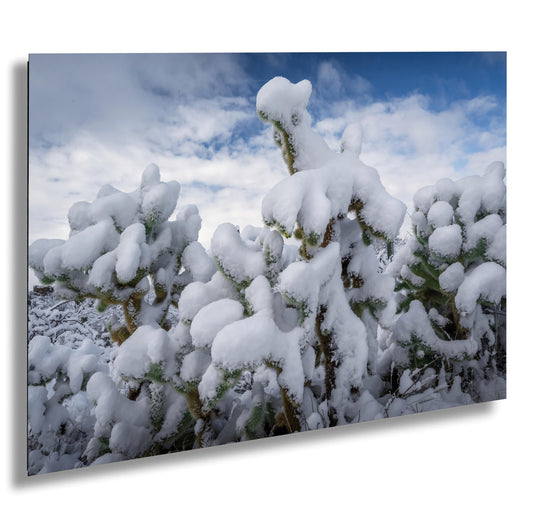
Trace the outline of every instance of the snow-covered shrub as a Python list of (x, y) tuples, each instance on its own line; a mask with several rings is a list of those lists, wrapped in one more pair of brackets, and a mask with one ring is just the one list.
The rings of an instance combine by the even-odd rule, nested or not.
[[(53, 293), (53, 287), (34, 286), (33, 290), (28, 293), (28, 342), (38, 335), (49, 337), (53, 343), (68, 345), (72, 347), (78, 347), (87, 339), (91, 339), (99, 346), (107, 348), (112, 344), (107, 327), (108, 314), (95, 311), (93, 299), (79, 302), (64, 300), (57, 301)], [(118, 307), (109, 307), (110, 312), (120, 311)]]
[(391, 389), (403, 397), (426, 389), (455, 387), (457, 392), (462, 394), (461, 402), (482, 401), (504, 397), (505, 354), (506, 236), (506, 202), (505, 169), (500, 161), (489, 166), (483, 176), (472, 176), (456, 181), (444, 179), (431, 186), (420, 189), (414, 196), (413, 234), (397, 254), (387, 270), (397, 277), (398, 305), (399, 318), (390, 337), (392, 345), (385, 355), (381, 370), (388, 376), (391, 365), (393, 370)]
[(151, 164), (143, 172), (140, 188), (130, 193), (124, 193), (109, 185), (102, 187), (93, 203), (77, 202), (71, 208), (68, 215), (70, 234), (68, 240), (44, 239), (35, 241), (29, 248), (29, 263), (42, 283), (54, 284), (56, 296), (77, 301), (89, 298), (97, 300), (99, 310), (104, 311), (109, 305), (120, 305), (123, 311), (123, 321), (110, 320), (110, 333), (113, 340), (122, 343), (142, 325), (154, 323), (168, 328), (165, 320), (171, 303), (177, 304), (181, 290), (191, 279), (191, 272), (183, 268), (183, 256), (189, 244), (200, 245), (196, 242), (201, 221), (196, 207), (191, 205), (180, 209), (174, 221), (168, 221), (176, 206), (181, 186), (175, 181), (161, 182), (158, 166)]
[(85, 454), (88, 462), (118, 460), (175, 451), (191, 447), (185, 443), (191, 438), (192, 424), (184, 398), (175, 387), (180, 384), (177, 374), (177, 360), (178, 348), (176, 343), (163, 328), (154, 324), (140, 326), (115, 352), (110, 365), (110, 374), (99, 373), (92, 376), (87, 384), (87, 397), (94, 407), (95, 423), (93, 439), (89, 442)]
[[(294, 313), (291, 322), (286, 321), (287, 314), (280, 294), (273, 291), (280, 271), (298, 255), (294, 246), (286, 246), (276, 230), (248, 226), (242, 231), (230, 224), (222, 224), (217, 228), (211, 243), (211, 249), (218, 271), (207, 281), (195, 281), (185, 288), (179, 303), (180, 322), (172, 333), (180, 348), (180, 378), (183, 386), (177, 388), (185, 394), (189, 410), (196, 422), (195, 427), (197, 443), (201, 446), (271, 434), (277, 422), (292, 421), (291, 432), (300, 429), (291, 395), (296, 391), (303, 389), (303, 375), (299, 386), (287, 382), (280, 363), (286, 364), (288, 368), (297, 370), (301, 363), (297, 337), (289, 337), (278, 327), (279, 323), (285, 329), (297, 320)], [(292, 356), (297, 362), (289, 364), (286, 346), (288, 338), (292, 342)], [(265, 381), (271, 388), (265, 390)]]
[(85, 339), (77, 349), (64, 344), (53, 344), (48, 336), (36, 336), (29, 342), (28, 355), (28, 433), (29, 445), (28, 466), (30, 474), (74, 467), (80, 462), (85, 446), (92, 435), (94, 420), (87, 401), (86, 386), (89, 379), (95, 372), (108, 370), (103, 348), (94, 344), (90, 339)]
[(111, 346), (103, 314), (96, 312), (91, 301), (78, 303), (63, 301), (58, 303), (51, 294), (51, 287), (38, 287), (28, 295), (28, 341), (28, 470), (30, 474), (49, 472), (85, 465), (83, 454), (93, 434), (95, 419), (91, 413), (86, 391), (86, 385), (93, 372), (107, 371)]
[(281, 77), (276, 77), (263, 86), (256, 97), (259, 117), (273, 125), (275, 140), (280, 147), (290, 175), (273, 188), (263, 200), (262, 212), (266, 224), (277, 227), (286, 237), (293, 236), (301, 241), (300, 250), (302, 260), (289, 265), (281, 274), (278, 287), (287, 303), (299, 311), (301, 332), (300, 343), (302, 357), (312, 351), (318, 370), (322, 370), (324, 392), (314, 396), (326, 403), (324, 427), (349, 421), (349, 405), (355, 399), (368, 370), (373, 371), (377, 355), (377, 326), (375, 318), (392, 294), (394, 279), (380, 272), (373, 242), (377, 239), (393, 242), (403, 221), (405, 206), (386, 192), (380, 181), (377, 171), (359, 161), (362, 133), (358, 126), (349, 125), (342, 136), (340, 153), (332, 151), (325, 142), (311, 127), (311, 118), (306, 108), (311, 92), (311, 84), (306, 80), (293, 84)]
[[(381, 274), (373, 244), (375, 238), (393, 242), (404, 215), (405, 207), (386, 193), (375, 170), (361, 163), (358, 158), (361, 136), (356, 127), (349, 127), (344, 134), (341, 153), (334, 153), (312, 129), (306, 106), (311, 90), (308, 80), (295, 85), (282, 78), (276, 78), (265, 85), (257, 95), (257, 106), (260, 117), (273, 123), (275, 139), (280, 144), (291, 175), (268, 193), (263, 202), (263, 218), (274, 230), (247, 227), (241, 232), (230, 224), (221, 224), (214, 234), (210, 249), (219, 270), (209, 282), (191, 283), (184, 291), (179, 303), (180, 323), (174, 334), (182, 343), (179, 348), (190, 351), (183, 357), (180, 376), (186, 383), (190, 409), (197, 417), (197, 435), (200, 441), (217, 443), (229, 438), (244, 439), (323, 427), (354, 420), (358, 391), (364, 379), (374, 368), (377, 354), (377, 315), (393, 292), (394, 278)], [(282, 235), (302, 240), (299, 249), (284, 243)], [(248, 387), (241, 393), (243, 378)]]
[[(108, 184), (101, 189), (95, 201), (75, 203), (69, 211), (70, 234), (68, 240), (37, 240), (29, 248), (29, 263), (44, 284), (54, 283), (56, 296), (79, 302), (88, 299), (96, 299), (99, 312), (111, 306), (120, 306), (121, 312), (113, 309), (107, 327), (110, 337), (120, 346), (111, 353), (109, 369), (84, 379), (83, 386), (87, 386), (86, 399), (93, 406), (94, 432), (85, 451), (84, 460), (90, 463), (104, 454), (106, 461), (152, 454), (183, 447), (184, 434), (192, 421), (188, 416), (184, 398), (175, 388), (180, 382), (177, 376), (177, 343), (166, 333), (170, 326), (168, 315), (171, 303), (177, 307), (181, 290), (194, 279), (208, 279), (214, 271), (214, 267), (202, 246), (196, 241), (200, 227), (200, 219), (196, 206), (187, 206), (179, 211), (174, 221), (168, 221), (176, 206), (180, 188), (178, 182), (161, 183), (158, 166), (151, 164), (143, 172), (140, 188), (130, 193), (120, 192)], [(63, 356), (69, 349), (48, 340), (48, 353), (59, 365), (50, 373), (55, 379), (64, 376)], [(53, 412), (52, 399), (46, 404), (44, 417)]]

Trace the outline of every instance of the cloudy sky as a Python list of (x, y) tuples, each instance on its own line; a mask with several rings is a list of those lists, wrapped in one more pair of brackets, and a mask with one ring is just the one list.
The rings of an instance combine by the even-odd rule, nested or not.
[(464, 175), (479, 174), (494, 160), (506, 161), (506, 57), (504, 53), (329, 53), (325, 54), (142, 54), (30, 55), (29, 86), (29, 243), (39, 238), (65, 238), (69, 235), (66, 220), (69, 207), (78, 200), (92, 201), (100, 187), (107, 182), (124, 191), (132, 191), (138, 186), (143, 168), (152, 161), (159, 165), (163, 181), (178, 180), (182, 188), (178, 205), (196, 203), (203, 221), (200, 241), (207, 247), (215, 229), (220, 222), (261, 225), (261, 200), (270, 188), (288, 174), (272, 137), (271, 128), (257, 118), (254, 98), (261, 85), (279, 74), (294, 82), (309, 78), (314, 88), (308, 108), (316, 129), (336, 151), (345, 125), (358, 121), (364, 129), (361, 160), (377, 169), (387, 190), (410, 206), (413, 193), (419, 188), (446, 176), (455, 179)]

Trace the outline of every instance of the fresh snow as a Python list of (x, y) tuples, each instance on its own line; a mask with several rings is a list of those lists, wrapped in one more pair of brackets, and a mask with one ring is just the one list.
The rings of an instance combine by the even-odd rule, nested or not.
[(419, 338), (422, 342), (433, 350), (448, 358), (463, 358), (474, 354), (478, 348), (477, 342), (472, 339), (458, 340), (443, 340), (438, 337), (432, 327), (426, 311), (423, 306), (418, 300), (411, 302), (409, 310), (399, 318), (394, 330), (394, 336), (397, 341), (409, 343), (413, 335)]
[(462, 312), (467, 314), (473, 312), (479, 299), (495, 304), (499, 303), (501, 299), (506, 293), (506, 270), (499, 264), (492, 262), (486, 262), (481, 264), (466, 274), (463, 282), (457, 290), (456, 301), (457, 308)]
[(436, 201), (431, 207), (427, 214), (427, 220), (429, 224), (435, 227), (447, 226), (451, 224), (453, 219), (453, 209), (451, 205), (447, 202), (443, 201)]
[(243, 318), (243, 304), (228, 298), (215, 301), (201, 308), (192, 320), (190, 332), (194, 346), (200, 348), (206, 348), (210, 346), (217, 333), (223, 328), (229, 324)]
[(433, 233), (429, 237), (428, 242), (430, 251), (440, 257), (453, 258), (460, 254), (462, 243), (462, 237), (460, 225), (454, 224), (445, 226), (437, 227)]
[(457, 261), (446, 268), (439, 276), (439, 282), (440, 286), (443, 290), (448, 292), (452, 292), (456, 291), (463, 282), (464, 278), (464, 268), (462, 264)]
[(257, 111), (268, 119), (278, 121), (289, 134), (295, 154), (295, 168), (299, 172), (283, 180), (271, 190), (263, 200), (262, 214), (267, 223), (278, 223), (289, 234), (293, 232), (297, 218), (306, 234), (316, 234), (322, 237), (331, 219), (347, 213), (350, 205), (356, 200), (362, 203), (360, 216), (375, 231), (394, 239), (403, 220), (406, 206), (388, 194), (382, 185), (376, 170), (362, 163), (358, 158), (361, 145), (361, 132), (349, 125), (342, 138), (343, 153), (332, 152), (322, 139), (311, 129), (311, 118), (306, 109), (311, 92), (311, 84), (306, 80), (293, 85), (287, 79), (276, 77), (263, 86), (257, 96)]

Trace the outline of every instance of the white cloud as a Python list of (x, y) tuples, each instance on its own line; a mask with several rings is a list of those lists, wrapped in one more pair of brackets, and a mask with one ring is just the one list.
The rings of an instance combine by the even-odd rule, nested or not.
[(469, 100), (464, 102), (467, 113), (482, 115), (487, 113), (497, 108), (498, 106), (497, 100), (492, 96), (481, 96)]
[(370, 82), (362, 76), (355, 74), (348, 74), (344, 68), (337, 62), (333, 60), (320, 61), (317, 72), (316, 90), (318, 95), (328, 98), (348, 95), (350, 97), (355, 97), (366, 96), (372, 90), (372, 86)]
[(359, 95), (367, 94), (372, 90), (372, 86), (370, 81), (359, 75), (356, 75), (348, 79), (350, 87), (349, 89), (355, 93)]
[[(201, 236), (201, 242), (208, 246), (213, 232), (219, 223), (228, 221), (243, 227), (247, 224), (261, 225), (261, 201), (266, 192), (284, 177), (285, 169), (277, 148), (270, 140), (271, 136), (265, 131), (256, 137), (250, 146), (240, 143), (231, 155), (224, 146), (207, 158), (203, 158), (187, 153), (175, 155), (173, 150), (154, 148), (141, 139), (124, 148), (88, 132), (81, 132), (66, 145), (48, 149), (38, 148), (30, 153), (30, 242), (40, 238), (66, 238), (68, 234), (66, 216), (71, 205), (80, 200), (92, 201), (103, 184), (109, 183), (124, 191), (133, 191), (138, 186), (143, 168), (150, 162), (158, 163), (163, 180), (177, 180), (182, 186), (178, 207), (184, 204), (197, 204), (203, 221)], [(163, 134), (166, 126), (162, 126), (157, 129)]]
[(317, 75), (317, 90), (320, 92), (326, 91), (330, 94), (334, 95), (338, 95), (343, 92), (343, 84), (340, 73), (331, 61), (324, 61), (319, 64)]
[[(183, 144), (192, 142), (198, 144), (204, 144), (218, 138), (229, 138), (233, 132), (236, 125), (246, 120), (255, 119), (256, 115), (251, 103), (247, 99), (240, 97), (218, 97), (196, 100), (178, 105), (175, 109), (167, 113), (163, 121), (148, 128), (147, 136), (163, 148), (174, 148)], [(184, 151), (180, 148), (180, 152)]]
[(249, 95), (253, 93), (250, 88), (250, 79), (242, 67), (238, 55), (212, 54), (89, 54), (78, 55), (30, 55), (30, 85), (29, 94), (31, 143), (35, 146), (43, 142), (64, 143), (72, 131), (77, 131), (81, 128), (118, 140), (143, 131), (194, 99), (212, 99), (218, 96)]

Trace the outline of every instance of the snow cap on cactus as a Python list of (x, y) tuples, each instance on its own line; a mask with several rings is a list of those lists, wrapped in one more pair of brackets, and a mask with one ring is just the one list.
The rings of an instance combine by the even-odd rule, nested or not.
[(257, 96), (257, 108), (263, 118), (273, 123), (276, 139), (282, 141), (282, 152), (292, 175), (274, 187), (263, 200), (262, 210), (265, 221), (269, 224), (277, 224), (284, 232), (291, 235), (297, 221), (307, 236), (315, 235), (316, 245), (321, 242), (330, 220), (340, 216), (345, 216), (350, 210), (357, 209), (359, 218), (374, 232), (390, 240), (397, 235), (405, 213), (405, 206), (386, 192), (375, 169), (365, 165), (358, 159), (361, 145), (361, 130), (356, 126), (349, 126), (345, 131), (342, 143), (343, 153), (332, 152), (324, 141), (311, 127), (311, 118), (306, 108), (311, 86), (306, 80), (295, 85), (283, 78), (277, 76), (262, 87)]
[[(90, 298), (98, 300), (99, 311), (111, 305), (122, 305), (126, 326), (112, 331), (112, 338), (120, 343), (144, 324), (163, 324), (171, 304), (177, 304), (182, 290), (190, 280), (208, 278), (214, 273), (214, 263), (196, 241), (201, 222), (196, 206), (188, 205), (179, 210), (174, 221), (167, 220), (175, 210), (180, 188), (176, 181), (162, 182), (158, 166), (151, 164), (143, 171), (140, 188), (132, 192), (124, 193), (109, 185), (102, 187), (94, 201), (76, 203), (69, 212), (70, 232), (68, 240), (42, 240), (34, 242), (29, 249), (30, 265), (44, 283), (55, 283), (55, 292), (60, 297), (76, 300)], [(183, 251), (195, 241), (197, 245), (189, 250), (184, 260), (185, 270), (181, 270)], [(153, 286), (155, 297), (149, 300), (146, 296)]]

